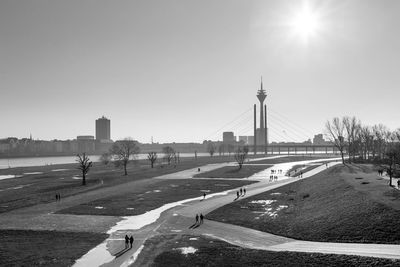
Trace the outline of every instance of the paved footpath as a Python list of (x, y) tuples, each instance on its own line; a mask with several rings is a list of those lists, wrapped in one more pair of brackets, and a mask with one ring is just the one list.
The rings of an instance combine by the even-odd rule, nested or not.
[[(236, 192), (234, 190), (226, 195), (209, 198), (202, 201), (197, 200), (180, 206), (175, 207), (161, 214), (160, 218), (154, 223), (138, 230), (120, 231), (112, 234), (113, 238), (108, 241), (107, 247), (111, 253), (117, 252), (123, 244), (123, 236), (127, 233), (132, 234), (136, 237), (133, 249), (103, 266), (127, 266), (134, 265), (134, 261), (138, 255), (145, 241), (150, 238), (157, 235), (174, 234), (181, 234), (204, 235), (225, 241), (232, 244), (246, 248), (279, 251), (313, 252), (335, 254), (343, 254), (387, 258), (396, 259), (400, 259), (400, 245), (372, 244), (348, 243), (337, 243), (319, 242), (301, 241), (275, 235), (239, 226), (206, 220), (203, 225), (195, 229), (188, 229), (194, 222), (194, 213), (201, 213), (206, 214), (213, 210), (230, 203), (236, 198)], [(246, 186), (247, 192), (244, 198), (258, 194), (299, 180), (299, 178), (289, 178), (271, 182), (264, 181)], [(303, 179), (307, 178), (328, 168), (323, 164), (307, 173), (304, 172)], [(328, 163), (329, 167), (340, 163)], [(279, 163), (273, 167), (279, 170)]]

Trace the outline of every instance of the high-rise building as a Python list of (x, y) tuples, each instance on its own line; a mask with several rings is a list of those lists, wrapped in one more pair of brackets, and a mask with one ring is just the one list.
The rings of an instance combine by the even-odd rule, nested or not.
[(223, 132), (223, 143), (231, 144), (235, 142), (236, 141), (234, 135), (234, 133), (232, 132)]
[(103, 116), (102, 117), (102, 118), (97, 119), (96, 122), (96, 140), (110, 140), (110, 120)]

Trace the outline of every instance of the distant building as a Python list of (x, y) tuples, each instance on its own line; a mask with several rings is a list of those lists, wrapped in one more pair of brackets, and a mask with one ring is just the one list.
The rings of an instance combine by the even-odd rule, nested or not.
[(84, 136), (77, 136), (77, 144), (78, 152), (81, 153), (93, 153), (95, 150), (95, 143), (94, 136), (86, 135)]
[(248, 136), (239, 136), (239, 142), (242, 142), (246, 145), (248, 145)]
[(254, 145), (254, 136), (248, 136), (248, 140), (247, 138), (248, 142), (248, 145)]
[(230, 144), (230, 143), (234, 143), (236, 141), (235, 138), (234, 133), (232, 132), (223, 132), (223, 143)]
[(324, 141), (323, 134), (316, 134), (318, 135), (314, 135), (313, 142), (314, 145), (324, 145), (330, 142), (327, 141), (325, 139)]
[(111, 140), (110, 135), (110, 120), (103, 116), (103, 117), (96, 120), (96, 140)]

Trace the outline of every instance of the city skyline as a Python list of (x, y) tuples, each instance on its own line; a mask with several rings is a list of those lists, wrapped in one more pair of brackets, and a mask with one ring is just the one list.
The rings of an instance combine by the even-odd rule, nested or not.
[[(335, 116), (354, 115), (365, 124), (371, 125), (381, 123), (393, 130), (397, 128), (400, 117), (396, 102), (400, 95), (396, 87), (400, 83), (399, 53), (400, 37), (394, 33), (400, 25), (397, 15), (400, 10), (400, 3), (396, 1), (347, 1), (207, 1), (118, 1), (111, 3), (104, 1), (90, 2), (4, 1), (0, 2), (0, 34), (2, 38), (0, 48), (0, 89), (4, 99), (0, 109), (0, 137), (28, 137), (31, 133), (35, 139), (72, 139), (79, 135), (95, 134), (93, 121), (103, 115), (112, 120), (111, 139), (115, 140), (130, 136), (144, 143), (155, 142), (201, 142), (206, 139), (221, 140), (223, 131), (233, 131), (237, 135), (252, 135), (252, 118), (247, 128), (247, 114), (258, 101), (255, 95), (260, 86), (260, 75), (267, 94), (268, 123), (271, 128), (271, 141), (303, 141), (323, 131), (325, 122)], [(289, 23), (304, 3), (308, 3), (311, 10), (317, 14), (320, 26), (306, 36), (294, 35)], [(243, 117), (230, 127), (217, 130), (244, 113)], [(295, 126), (285, 128), (284, 122), (301, 127), (305, 132), (295, 134)]]

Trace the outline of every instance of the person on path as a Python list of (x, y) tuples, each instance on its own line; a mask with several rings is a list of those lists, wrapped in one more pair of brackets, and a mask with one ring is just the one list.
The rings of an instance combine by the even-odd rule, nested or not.
[(240, 190), (240, 195), (242, 195), (243, 191), (241, 187)]
[(56, 203), (58, 200), (58, 192), (55, 197), (56, 197)]
[(198, 224), (199, 220), (199, 215), (197, 213), (195, 217), (196, 221), (196, 224)]
[(205, 199), (206, 195), (205, 191), (203, 194), (203, 199)]
[(198, 172), (200, 172), (200, 168), (198, 168)]
[(130, 244), (130, 248), (132, 248), (133, 243), (134, 239), (132, 235), (131, 236), (129, 239)]
[(128, 248), (129, 238), (126, 234), (125, 237), (125, 248)]
[(239, 198), (239, 191), (237, 191), (237, 198)]
[(200, 215), (200, 224), (203, 224), (203, 221), (204, 217), (202, 213)]
[(246, 188), (243, 188), (243, 195), (247, 194), (246, 193)]

